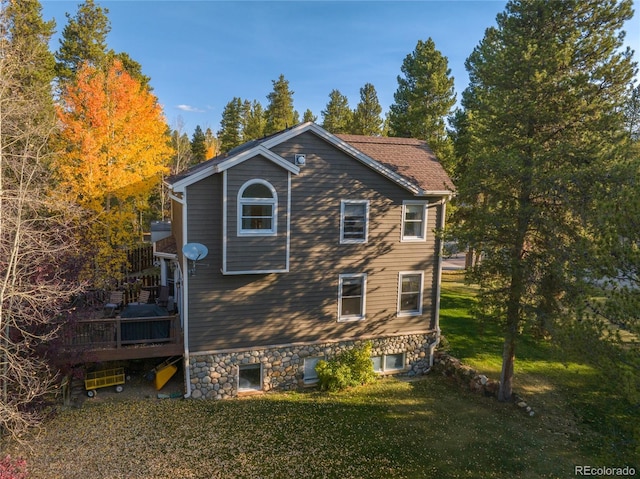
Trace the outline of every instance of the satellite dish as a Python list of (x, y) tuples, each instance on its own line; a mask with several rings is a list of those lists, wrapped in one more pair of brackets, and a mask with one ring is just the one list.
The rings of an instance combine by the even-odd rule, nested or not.
[(182, 251), (185, 256), (190, 260), (195, 261), (202, 259), (206, 257), (208, 253), (208, 249), (205, 245), (198, 243), (188, 243), (183, 246)]

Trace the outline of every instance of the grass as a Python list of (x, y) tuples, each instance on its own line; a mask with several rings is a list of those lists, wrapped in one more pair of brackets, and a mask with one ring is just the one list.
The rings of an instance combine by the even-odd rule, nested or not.
[(30, 448), (13, 449), (11, 454), (26, 457), (31, 478), (230, 478), (415, 478), (434, 477), (457, 478), (553, 478), (571, 476), (575, 464), (587, 463), (572, 439), (540, 418), (529, 418), (512, 406), (460, 390), (445, 378), (434, 375), (415, 381), (387, 379), (341, 393), (302, 392), (269, 394), (231, 401), (151, 400), (88, 404), (84, 408), (61, 411), (40, 434), (30, 439)]
[[(575, 438), (579, 442), (582, 453), (593, 460), (608, 463), (630, 464), (640, 470), (640, 410), (626, 401), (606, 375), (606, 368), (597, 369), (587, 364), (583, 358), (579, 358), (557, 348), (550, 342), (539, 341), (525, 335), (517, 343), (514, 382), (514, 391), (524, 396), (531, 405), (551, 420), (566, 425), (563, 433)], [(495, 379), (499, 378), (502, 360), (502, 335), (498, 323), (487, 324), (474, 320), (470, 312), (474, 302), (475, 287), (463, 284), (463, 272), (448, 272), (443, 275), (441, 323), (441, 328), (450, 345), (451, 353), (469, 365)]]
[[(577, 362), (561, 361), (559, 353), (549, 346), (524, 341), (517, 360), (516, 387), (538, 413), (531, 418), (512, 405), (470, 393), (436, 373), (414, 380), (388, 378), (340, 393), (303, 392), (273, 393), (230, 401), (156, 400), (86, 402), (84, 408), (60, 410), (24, 445), (3, 443), (0, 452), (26, 458), (30, 479), (119, 478), (325, 478), (518, 478), (525, 479), (573, 477), (575, 465), (628, 465), (640, 468), (629, 444), (623, 442), (629, 437), (624, 423), (633, 423), (628, 414), (614, 407), (615, 400), (603, 386), (596, 371)], [(459, 277), (447, 275), (442, 298), (442, 327), (451, 344), (452, 352), (476, 369), (496, 376), (500, 371), (501, 338), (495, 326), (476, 324), (468, 313), (475, 290), (460, 283)]]

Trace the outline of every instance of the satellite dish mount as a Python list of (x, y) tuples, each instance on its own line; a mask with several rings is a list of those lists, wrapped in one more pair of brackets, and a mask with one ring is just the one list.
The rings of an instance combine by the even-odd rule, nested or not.
[(190, 266), (188, 269), (189, 275), (195, 275), (196, 269), (196, 261), (203, 259), (207, 256), (208, 250), (206, 246), (200, 243), (188, 243), (183, 246), (182, 251), (184, 255), (190, 262)]

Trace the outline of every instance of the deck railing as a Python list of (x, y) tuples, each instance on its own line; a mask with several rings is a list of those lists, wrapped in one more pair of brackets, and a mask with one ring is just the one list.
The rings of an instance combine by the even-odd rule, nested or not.
[(181, 354), (182, 338), (179, 315), (132, 318), (105, 318), (80, 320), (62, 328), (60, 336), (64, 349), (71, 351), (77, 351), (88, 357), (97, 360), (114, 359), (128, 359)]

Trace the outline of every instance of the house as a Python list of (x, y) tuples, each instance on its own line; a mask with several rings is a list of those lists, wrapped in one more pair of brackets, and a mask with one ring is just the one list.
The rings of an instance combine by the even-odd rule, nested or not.
[(168, 179), (172, 212), (172, 237), (166, 240), (172, 248), (155, 248), (166, 281), (173, 283), (172, 295), (181, 314), (184, 334), (184, 360), (187, 397), (221, 399), (256, 390), (287, 389), (314, 382), (316, 361), (366, 340), (372, 341), (375, 369), (381, 373), (420, 373), (427, 369), (439, 337), (438, 319), (442, 244), (435, 231), (443, 228), (447, 201), (453, 192), (453, 185), (427, 145), (421, 140), (331, 134), (313, 123), (303, 123), (268, 137), (248, 143)]

